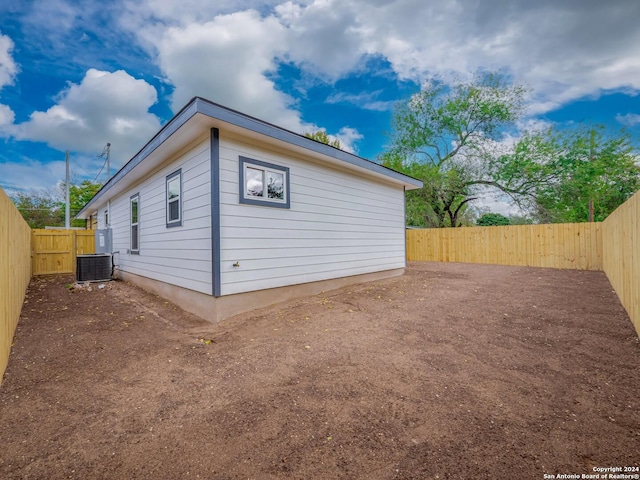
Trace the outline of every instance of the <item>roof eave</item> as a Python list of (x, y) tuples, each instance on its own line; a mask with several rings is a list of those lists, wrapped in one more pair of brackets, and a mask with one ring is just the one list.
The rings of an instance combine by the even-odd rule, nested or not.
[(190, 119), (195, 115), (199, 113), (225, 123), (239, 127), (323, 155), (342, 161), (349, 165), (375, 173), (395, 182), (400, 182), (407, 190), (418, 189), (424, 185), (421, 181), (366, 159), (261, 120), (228, 108), (199, 97), (194, 97), (135, 155), (106, 183), (78, 213), (75, 218), (88, 218), (96, 205), (114, 185), (120, 181), (154, 151), (166, 141)]

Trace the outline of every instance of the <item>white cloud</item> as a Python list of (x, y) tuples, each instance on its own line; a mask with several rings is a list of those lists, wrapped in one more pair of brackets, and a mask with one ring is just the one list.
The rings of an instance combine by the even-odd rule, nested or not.
[(363, 135), (358, 132), (358, 130), (350, 127), (342, 127), (337, 134), (333, 135), (329, 135), (330, 139), (336, 139), (340, 141), (341, 149), (351, 153), (356, 153), (357, 149), (355, 145), (358, 141), (364, 139)]
[(0, 128), (12, 124), (14, 120), (15, 115), (11, 108), (6, 105), (0, 104)]
[[(167, 82), (174, 86), (171, 101), (173, 110), (177, 111), (194, 96), (200, 96), (297, 132), (318, 130), (315, 124), (304, 121), (294, 99), (276, 88), (273, 76), (277, 74), (279, 61), (296, 61), (311, 69), (321, 58), (322, 45), (313, 46), (313, 53), (305, 47), (297, 54), (296, 44), (309, 45), (309, 23), (303, 27), (293, 26), (291, 22), (297, 13), (311, 9), (315, 14), (330, 17), (333, 23), (343, 16), (339, 11), (332, 12), (323, 7), (323, 2), (309, 2), (308, 6), (292, 3), (276, 6), (278, 2), (260, 2), (259, 10), (249, 8), (257, 4), (253, 1), (229, 1), (216, 3), (215, 7), (202, 0), (186, 0), (179, 4), (164, 0), (145, 0), (141, 2), (125, 2), (128, 13), (120, 21), (124, 28), (135, 33), (140, 41), (155, 58)], [(357, 62), (361, 53), (352, 52), (347, 55)], [(315, 74), (326, 76), (324, 70), (314, 69)], [(318, 26), (317, 31), (322, 32), (324, 27)], [(269, 11), (270, 6), (275, 6), (274, 11)]]
[(300, 113), (291, 108), (294, 100), (276, 89), (274, 83), (266, 76), (277, 69), (276, 58), (284, 49), (283, 27), (274, 17), (262, 18), (257, 11), (245, 11), (227, 15), (222, 15), (207, 23), (193, 23), (186, 27), (169, 27), (157, 44), (159, 65), (168, 79), (175, 87), (172, 97), (173, 111), (179, 110), (192, 96), (201, 96), (224, 105), (292, 129), (299, 129), (301, 125)]
[[(139, 4), (130, 3), (128, 8), (136, 14), (126, 18), (137, 18), (136, 33), (147, 47), (155, 50), (159, 67), (173, 87), (172, 106), (176, 111), (193, 96), (199, 95), (298, 132), (314, 128), (302, 119), (294, 99), (277, 89), (273, 79), (280, 61), (291, 61), (303, 70), (303, 74), (331, 82), (362, 69), (368, 56), (377, 55), (387, 60), (398, 78), (419, 81), (432, 74), (444, 79), (467, 78), (478, 70), (502, 70), (532, 87), (530, 115), (548, 112), (580, 97), (599, 95), (602, 91), (620, 89), (635, 93), (640, 87), (640, 32), (630, 18), (636, 10), (640, 16), (640, 4), (631, 1), (605, 5), (595, 2), (574, 7), (550, 1), (513, 3), (506, 9), (501, 1), (442, 0), (425, 3), (420, 0), (375, 1), (363, 0), (318, 0), (263, 4), (261, 10), (236, 10), (250, 7), (254, 2), (223, 2), (212, 9), (203, 8), (202, 0), (187, 0), (179, 5), (165, 0), (146, 0)], [(391, 104), (375, 99), (376, 92), (346, 95), (336, 92), (327, 102), (349, 102), (371, 110), (387, 110)]]
[(632, 127), (640, 124), (640, 114), (629, 113), (624, 115), (620, 114), (616, 115), (615, 119), (619, 123), (628, 127)]
[[(0, 34), (0, 90), (4, 87), (13, 83), (19, 69), (12, 56), (12, 52), (14, 45), (10, 37)], [(15, 116), (13, 111), (8, 105), (0, 104), (0, 128), (1, 128), (12, 123)]]
[(145, 49), (155, 55), (158, 45), (158, 41), (162, 39), (167, 30), (173, 27), (186, 28), (192, 25), (202, 25), (215, 20), (219, 16), (259, 9), (265, 13), (271, 6), (278, 4), (280, 0), (263, 0), (258, 2), (254, 0), (218, 0), (214, 2), (207, 0), (182, 0), (178, 2), (174, 0), (122, 0), (117, 21), (120, 27), (124, 30), (135, 35)]
[(12, 56), (12, 52), (14, 45), (10, 37), (0, 34), (0, 89), (7, 85), (11, 85), (13, 83), (14, 79), (18, 72), (18, 67)]
[(35, 0), (29, 4), (28, 14), (24, 16), (24, 22), (31, 27), (36, 28), (42, 33), (42, 30), (46, 30), (48, 39), (59, 37), (57, 36), (68, 31), (73, 27), (74, 22), (81, 14), (83, 9), (89, 8), (88, 1), (81, 6), (65, 0)]
[(358, 6), (356, 2), (338, 2), (331, 0), (315, 0), (305, 7), (290, 1), (277, 6), (275, 10), (282, 24), (286, 26), (287, 42), (287, 57), (313, 74), (333, 80), (357, 68), (367, 50), (363, 38), (362, 26), (354, 8)]
[(143, 80), (135, 79), (122, 70), (111, 73), (90, 68), (80, 84), (72, 84), (58, 95), (56, 104), (45, 111), (39, 111), (32, 113), (28, 121), (13, 126), (8, 130), (16, 139), (43, 142), (56, 149), (98, 154), (108, 141), (112, 144), (114, 164), (123, 164), (160, 128), (160, 121), (147, 110), (156, 102), (156, 90)]
[(455, 77), (466, 78), (478, 69), (503, 70), (531, 86), (534, 92), (530, 114), (545, 113), (583, 96), (596, 96), (607, 90), (639, 91), (640, 87), (640, 31), (637, 27), (637, 20), (640, 16), (640, 4), (636, 1), (561, 3), (552, 0), (533, 2), (512, 2), (507, 6), (500, 0), (469, 1), (463, 0), (445, 0), (425, 2), (419, 0), (385, 1), (371, 2), (367, 0), (317, 0), (305, 7), (288, 2), (275, 9), (293, 41), (288, 51), (289, 57), (311, 71), (332, 78), (357, 70), (363, 54), (381, 55), (388, 60), (400, 78), (418, 81), (428, 75), (436, 75), (445, 79)]
[[(287, 39), (285, 28), (274, 16), (262, 17), (257, 11), (249, 10), (228, 15), (218, 15), (211, 21), (202, 24), (194, 23), (184, 27), (178, 26), (169, 27), (163, 33), (161, 39), (156, 45), (160, 67), (175, 89), (172, 95), (172, 107), (175, 112), (194, 96), (200, 96), (229, 107), (299, 133), (318, 130), (318, 125), (303, 121), (293, 99), (279, 90), (269, 76), (276, 71), (278, 59), (285, 50)], [(356, 150), (355, 143), (363, 137), (355, 129), (343, 128), (333, 137), (340, 140), (344, 149), (352, 152)]]
[[(199, 0), (188, 0), (177, 8), (175, 3), (161, 0), (147, 0), (139, 4), (127, 4), (133, 15), (125, 17), (129, 29), (135, 28), (137, 37), (153, 54), (167, 82), (174, 86), (171, 101), (173, 111), (177, 111), (194, 96), (200, 96), (299, 133), (318, 130), (318, 125), (304, 121), (294, 99), (276, 88), (272, 76), (276, 74), (280, 60), (292, 61), (292, 48), (299, 40), (285, 17), (286, 6), (277, 7), (279, 14), (275, 15), (250, 9), (227, 14), (218, 12), (231, 9), (232, 2), (217, 4), (214, 11), (204, 8)], [(363, 138), (356, 130), (345, 127), (332, 136), (340, 140), (346, 150), (355, 151), (355, 143)], [(324, 14), (329, 13), (317, 2), (309, 7)], [(300, 5), (289, 4), (292, 17), (298, 9), (307, 8)], [(308, 66), (313, 63), (300, 57), (299, 61)], [(359, 53), (353, 57), (358, 61)]]
[(5, 162), (0, 162), (0, 170), (3, 172), (1, 180), (1, 186), (9, 196), (19, 192), (25, 192), (45, 190), (53, 192), (53, 188), (59, 180), (64, 178), (65, 174), (65, 165), (64, 154), (62, 154), (60, 160), (44, 162), (27, 158), (20, 159), (19, 161)]
[(392, 110), (397, 101), (382, 101), (377, 99), (382, 92), (382, 90), (377, 90), (372, 92), (362, 92), (358, 94), (349, 94), (342, 92), (337, 92), (329, 96), (325, 101), (330, 104), (348, 103), (353, 104), (367, 110), (380, 111), (388, 111)]
[[(518, 81), (527, 83), (533, 90), (529, 115), (543, 114), (584, 96), (595, 98), (604, 92), (619, 91), (631, 96), (640, 92), (640, 3), (636, 0), (561, 2), (554, 0), (522, 1), (486, 0), (276, 0), (219, 0), (214, 5), (208, 0), (122, 0), (112, 5), (89, 0), (78, 3), (67, 0), (34, 0), (22, 12), (23, 30), (35, 32), (23, 38), (22, 50), (32, 47), (71, 76), (87, 68), (120, 62), (151, 70), (140, 55), (140, 45), (156, 62), (162, 76), (173, 88), (171, 99), (174, 112), (196, 94), (297, 132), (316, 131), (318, 127), (305, 121), (295, 100), (276, 87), (279, 62), (291, 62), (301, 69), (303, 79), (330, 83), (368, 68), (366, 61), (372, 56), (386, 60), (399, 79), (419, 82), (427, 76), (467, 78), (478, 69), (504, 71)], [(0, 127), (3, 133), (10, 132), (16, 139), (44, 142), (56, 149), (86, 152), (91, 172), (100, 168), (94, 157), (108, 140), (113, 145), (114, 164), (123, 163), (161, 127), (158, 119), (148, 111), (157, 99), (155, 88), (123, 71), (111, 73), (92, 68), (78, 84), (70, 84), (47, 110), (33, 112), (28, 121), (14, 125), (14, 111), (0, 103)], [(10, 182), (38, 185), (48, 174), (59, 178), (63, 171), (56, 159), (54, 172), (36, 161), (2, 165), (3, 171), (11, 171)], [(346, 94), (337, 92), (325, 100), (329, 103), (351, 103), (365, 109), (382, 111), (391, 107), (374, 87), (363, 92)], [(13, 57), (13, 40), (0, 32), (0, 88), (14, 84), (20, 69)], [(346, 126), (329, 136), (340, 140), (346, 150), (353, 151), (362, 134)], [(640, 114), (617, 114), (616, 121), (628, 126), (640, 125)], [(549, 124), (529, 119), (518, 125), (519, 130), (545, 128)], [(104, 45), (104, 57), (87, 47), (92, 41)], [(504, 198), (486, 201), (499, 211), (504, 211)], [(130, 39), (138, 40), (127, 52), (117, 49)], [(61, 52), (74, 61), (64, 62), (54, 52)], [(111, 58), (106, 52), (115, 47), (118, 56)]]
[[(501, 0), (320, 0), (288, 1), (222, 0), (213, 5), (208, 0), (123, 0), (117, 8), (104, 10), (108, 13), (119, 12), (115, 32), (131, 35), (153, 56), (166, 81), (174, 87), (171, 99), (174, 111), (183, 106), (192, 96), (199, 95), (298, 132), (317, 130), (316, 126), (304, 121), (295, 99), (277, 89), (274, 79), (280, 61), (296, 63), (305, 78), (330, 82), (363, 69), (370, 55), (387, 60), (398, 78), (419, 81), (430, 75), (465, 78), (478, 69), (493, 70), (502, 69), (519, 81), (526, 81), (535, 92), (529, 114), (545, 113), (577, 98), (614, 90), (636, 93), (640, 88), (640, 31), (635, 24), (640, 15), (640, 1), (562, 3), (550, 0), (505, 2)], [(129, 153), (158, 130), (158, 120), (147, 111), (157, 98), (153, 87), (121, 71), (100, 80), (87, 75), (79, 85), (71, 85), (46, 112), (35, 112), (29, 121), (14, 128), (16, 138), (43, 141), (54, 147), (95, 151), (107, 141)], [(76, 29), (84, 11), (101, 12), (98, 2), (90, 2), (81, 8), (65, 0), (37, 1), (24, 20), (41, 26), (54, 9), (64, 14), (56, 16), (51, 31)], [(370, 110), (387, 110), (391, 104), (377, 100), (377, 91), (346, 95), (338, 92), (326, 100), (330, 102), (349, 102)], [(11, 57), (12, 40), (0, 34), (0, 87), (13, 81), (18, 68)], [(348, 128), (333, 135), (351, 148), (362, 137), (349, 134)], [(0, 122), (10, 122), (14, 112), (0, 108)], [(617, 117), (623, 123), (635, 122), (634, 114)]]
[[(174, 112), (196, 94), (297, 132), (314, 131), (319, 128), (305, 120), (295, 99), (276, 88), (279, 62), (291, 62), (301, 69), (302, 83), (332, 82), (371, 67), (366, 60), (378, 57), (401, 80), (421, 81), (427, 76), (469, 78), (477, 69), (501, 70), (532, 87), (530, 115), (545, 113), (582, 97), (596, 98), (604, 92), (619, 91), (631, 96), (640, 92), (640, 3), (636, 0), (561, 2), (554, 0), (523, 1), (485, 0), (258, 0), (180, 0), (122, 0), (110, 5), (92, 0), (35, 0), (22, 8), (10, 7), (6, 12), (19, 12), (23, 30), (34, 32), (21, 40), (20, 51), (37, 50), (44, 60), (39, 67), (44, 71), (57, 63), (68, 79), (90, 67), (83, 79), (62, 91), (49, 109), (34, 112), (27, 121), (16, 125), (14, 111), (0, 102), (0, 131), (17, 139), (44, 142), (56, 149), (85, 152), (92, 171), (100, 166), (93, 158), (107, 141), (113, 144), (114, 165), (124, 162), (161, 127), (158, 119), (148, 111), (157, 99), (155, 88), (123, 71), (110, 73), (97, 69), (118, 62), (131, 72), (130, 64), (158, 74), (141, 53), (141, 47), (154, 59), (164, 80), (173, 87), (171, 101)], [(345, 94), (338, 91), (325, 100), (329, 103), (351, 103), (364, 109), (381, 111), (390, 109), (377, 87), (364, 87), (363, 92)], [(15, 83), (20, 68), (14, 59), (14, 42), (0, 32), (0, 89)], [(344, 148), (352, 152), (363, 135), (347, 125), (329, 136), (340, 140)], [(640, 114), (617, 114), (616, 121), (628, 126), (640, 125)], [(529, 119), (518, 125), (518, 130), (546, 128), (547, 123)], [(5, 162), (2, 169), (26, 175), (27, 170)], [(36, 172), (45, 172), (44, 166), (27, 160)], [(41, 180), (33, 175), (23, 181), (37, 183)], [(99, 44), (104, 56), (89, 47)], [(130, 50), (121, 47), (131, 39)]]
[[(434, 75), (446, 80), (454, 77), (465, 79), (478, 70), (501, 70), (532, 87), (530, 115), (545, 113), (583, 96), (597, 96), (604, 91), (621, 90), (634, 93), (640, 90), (640, 32), (634, 20), (640, 16), (640, 2), (625, 0), (604, 4), (595, 1), (571, 5), (549, 0), (534, 2), (511, 2), (506, 9), (502, 0), (436, 0), (425, 3), (421, 0), (318, 0), (257, 3), (250, 0), (225, 0), (212, 7), (204, 0), (186, 0), (178, 4), (168, 0), (144, 0), (140, 2), (124, 2), (128, 12), (120, 21), (152, 52), (168, 82), (175, 87), (172, 99), (174, 112), (196, 94), (297, 131), (309, 130), (292, 98), (277, 89), (273, 79), (280, 61), (290, 61), (302, 69), (304, 76), (331, 82), (364, 69), (366, 60), (373, 55), (387, 60), (398, 77), (419, 82), (427, 76)], [(387, 110), (390, 104), (362, 94), (343, 96), (339, 92), (327, 100), (331, 102), (350, 102), (371, 110)]]
[(193, 23), (204, 23), (219, 15), (253, 9), (265, 9), (278, 4), (282, 0), (218, 0), (214, 3), (209, 0), (182, 0), (178, 3), (174, 0), (133, 0), (123, 2), (123, 7), (127, 12), (125, 20), (132, 22), (139, 26), (151, 23), (158, 23), (180, 25), (185, 25)]
[(547, 130), (553, 126), (553, 123), (547, 120), (536, 118), (527, 117), (520, 120), (516, 122), (516, 126), (519, 132), (529, 132), (533, 133), (538, 132), (543, 132)]
[(520, 216), (527, 213), (521, 209), (505, 194), (496, 189), (486, 188), (477, 188), (474, 196), (478, 199), (472, 202), (474, 206), (490, 213), (499, 213), (508, 217), (511, 216)]

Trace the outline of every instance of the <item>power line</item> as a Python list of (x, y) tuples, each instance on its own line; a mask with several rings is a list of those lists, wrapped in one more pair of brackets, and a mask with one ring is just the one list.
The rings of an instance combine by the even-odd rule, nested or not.
[(82, 165), (78, 163), (72, 158), (71, 160), (74, 164), (77, 167), (81, 170), (87, 175), (92, 175), (85, 169), (84, 169)]
[(97, 179), (102, 172), (106, 164), (108, 169), (107, 177), (107, 181), (109, 180), (110, 176), (110, 148), (111, 144), (107, 143), (103, 149), (102, 153), (97, 157), (100, 158), (105, 157), (105, 160), (100, 170), (96, 176), (93, 183), (95, 183)]
[(94, 179), (93, 183), (96, 183), (96, 181), (102, 172), (106, 164), (106, 158), (105, 161), (102, 166), (100, 170)]

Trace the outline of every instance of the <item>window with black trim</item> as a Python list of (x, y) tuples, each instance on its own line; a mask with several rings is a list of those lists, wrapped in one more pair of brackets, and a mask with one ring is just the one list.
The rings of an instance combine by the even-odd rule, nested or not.
[(240, 203), (254, 205), (258, 205), (282, 208), (290, 208), (289, 187), (289, 168), (245, 157), (240, 157), (240, 176), (239, 180), (240, 190)]
[(140, 249), (140, 242), (139, 219), (140, 207), (139, 194), (136, 194), (130, 197), (130, 216), (131, 234), (130, 249), (131, 253), (139, 254)]
[(167, 228), (174, 227), (182, 225), (182, 193), (181, 168), (166, 177), (166, 224)]

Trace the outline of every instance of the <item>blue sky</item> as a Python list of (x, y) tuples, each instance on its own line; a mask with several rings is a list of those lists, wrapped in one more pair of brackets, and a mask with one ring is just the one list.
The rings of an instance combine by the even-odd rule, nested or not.
[[(197, 95), (298, 132), (324, 128), (350, 150), (371, 160), (384, 150), (394, 103), (408, 99), (426, 78), (435, 76), (445, 82), (468, 77), (479, 70), (499, 70), (530, 88), (528, 114), (519, 127), (586, 122), (603, 123), (615, 129), (625, 126), (637, 139), (640, 135), (640, 2), (633, 0), (544, 0), (532, 1), (476, 0), (308, 0), (301, 1), (201, 0), (116, 0), (109, 2), (89, 0), (10, 0), (0, 3), (0, 186), (9, 193), (52, 188), (64, 175), (64, 150), (71, 151), (71, 167), (76, 179), (95, 178), (103, 162), (98, 156), (107, 142), (112, 144), (112, 166), (119, 168), (192, 97)], [(500, 210), (499, 200), (487, 197), (480, 202)]]

